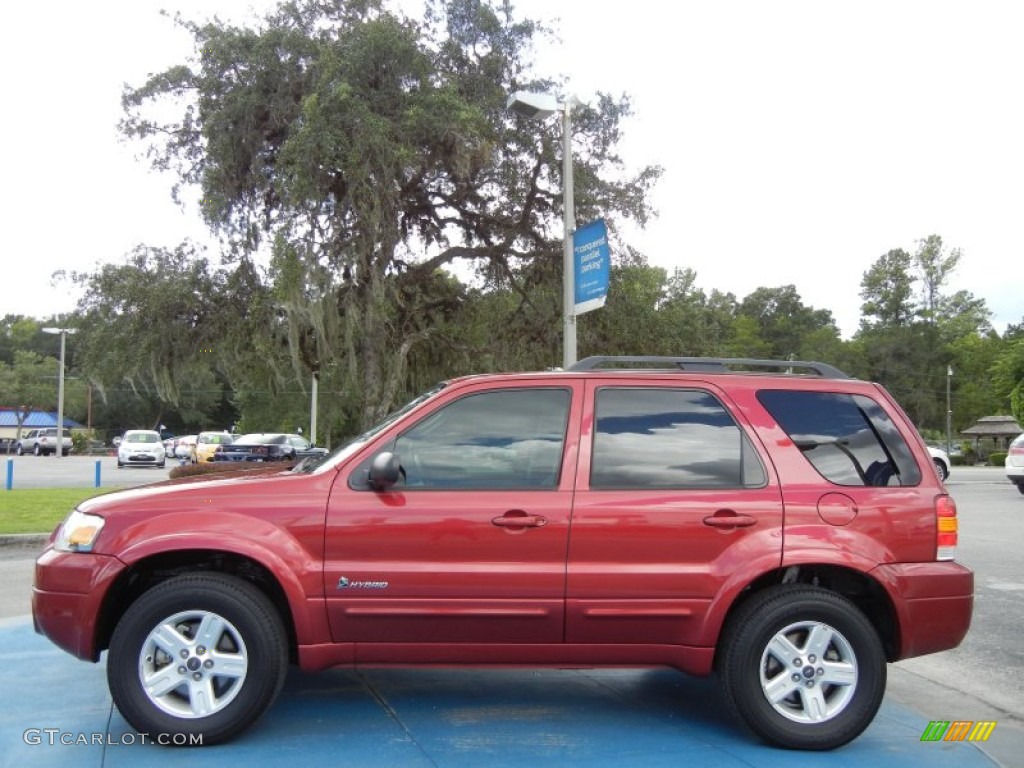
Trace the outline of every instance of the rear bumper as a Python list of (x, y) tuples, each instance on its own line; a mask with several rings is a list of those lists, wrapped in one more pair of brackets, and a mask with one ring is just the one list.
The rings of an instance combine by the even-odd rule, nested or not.
[(896, 612), (898, 621), (897, 654), (893, 661), (950, 649), (960, 644), (969, 629), (973, 610), (974, 572), (957, 562), (935, 562), (882, 565), (871, 573), (888, 591)]
[(103, 598), (113, 581), (125, 566), (114, 557), (80, 553), (62, 553), (48, 548), (36, 561), (32, 601), (32, 612), (35, 631), (45, 636), (62, 649), (81, 659), (98, 661), (101, 649), (97, 648), (96, 622), (101, 613)]

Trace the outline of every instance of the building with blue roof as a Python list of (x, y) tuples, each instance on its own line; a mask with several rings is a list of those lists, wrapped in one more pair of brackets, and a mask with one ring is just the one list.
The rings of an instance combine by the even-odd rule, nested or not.
[[(17, 439), (19, 410), (11, 407), (0, 407), (0, 444)], [(23, 435), (26, 430), (38, 428), (57, 427), (57, 411), (31, 411), (21, 426)], [(63, 421), (64, 428), (72, 429), (86, 429), (84, 425), (70, 418), (65, 414)]]

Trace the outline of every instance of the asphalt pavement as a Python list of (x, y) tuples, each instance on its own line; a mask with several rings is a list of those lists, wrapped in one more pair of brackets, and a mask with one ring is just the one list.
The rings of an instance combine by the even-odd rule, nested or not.
[(118, 469), (116, 456), (81, 456), (73, 455), (64, 457), (52, 456), (38, 457), (30, 455), (18, 456), (0, 454), (4, 487), (16, 489), (49, 488), (87, 488), (98, 487), (107, 489), (135, 486), (167, 479), (171, 470), (181, 462), (177, 460), (167, 460), (164, 468), (131, 466)]
[(922, 742), (928, 719), (888, 699), (868, 731), (846, 747), (826, 753), (784, 751), (764, 746), (744, 731), (726, 707), (715, 678), (697, 679), (669, 670), (333, 670), (315, 674), (292, 671), (280, 699), (263, 718), (234, 741), (215, 747), (183, 749), (158, 745), (130, 728), (112, 705), (107, 692), (104, 663), (94, 665), (74, 659), (34, 633), (28, 620), (7, 620), (0, 624), (0, 662), (8, 671), (0, 738), (4, 766), (133, 766), (167, 766), (186, 760), (190, 768), (257, 763), (262, 766), (305, 764), (400, 768), (556, 767), (703, 766), (710, 768), (817, 768), (821, 766), (891, 768), (928, 764), (929, 768), (978, 768), (998, 765), (973, 742)]

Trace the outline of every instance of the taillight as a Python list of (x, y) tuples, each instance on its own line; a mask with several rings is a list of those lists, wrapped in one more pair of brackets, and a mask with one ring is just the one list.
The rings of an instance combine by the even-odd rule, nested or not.
[(956, 503), (951, 496), (946, 495), (937, 497), (935, 505), (937, 522), (936, 555), (936, 560), (954, 560), (956, 555), (956, 549), (958, 542), (958, 521)]
[(1024, 443), (1017, 444), (1015, 443), (1010, 446), (1008, 451), (1009, 455), (1018, 456), (1024, 456)]

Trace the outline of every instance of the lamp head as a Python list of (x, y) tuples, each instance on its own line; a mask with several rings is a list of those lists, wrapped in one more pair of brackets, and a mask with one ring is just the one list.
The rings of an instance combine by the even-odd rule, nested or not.
[(559, 110), (560, 106), (556, 98), (550, 94), (535, 93), (527, 91), (517, 91), (509, 96), (506, 106), (510, 110), (527, 118), (541, 120), (545, 119)]

